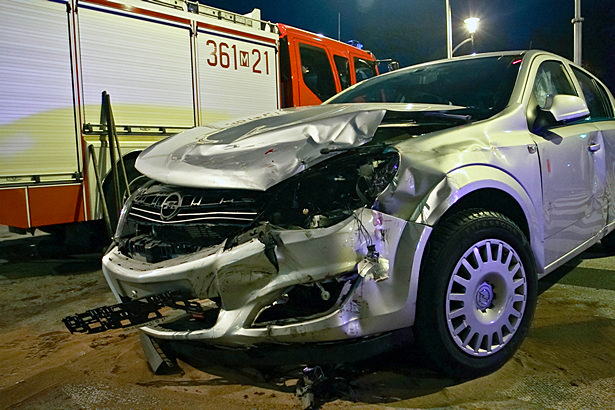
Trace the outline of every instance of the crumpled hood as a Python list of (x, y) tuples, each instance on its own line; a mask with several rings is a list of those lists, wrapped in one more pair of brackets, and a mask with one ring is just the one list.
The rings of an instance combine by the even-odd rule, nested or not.
[(164, 183), (197, 188), (222, 188), (264, 190), (337, 153), (321, 154), (322, 149), (348, 148), (363, 145), (371, 140), (387, 110), (402, 111), (418, 111), (449, 110), (452, 106), (439, 106), (419, 104), (349, 104), (345, 105), (324, 105), (281, 110), (246, 119), (194, 128), (161, 141), (144, 150), (137, 159), (136, 168), (146, 176)]

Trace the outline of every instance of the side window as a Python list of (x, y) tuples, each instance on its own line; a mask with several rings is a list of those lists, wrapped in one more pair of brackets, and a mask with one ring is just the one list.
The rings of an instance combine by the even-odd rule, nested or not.
[(342, 56), (334, 55), (334, 59), (342, 90), (345, 89), (351, 85), (350, 72), (350, 68), (348, 59)]
[(299, 47), (303, 80), (308, 87), (320, 100), (324, 101), (337, 93), (331, 65), (325, 50), (321, 48), (300, 43)]
[(554, 61), (548, 61), (543, 63), (542, 63), (538, 69), (533, 89), (533, 92), (538, 104), (541, 108), (545, 107), (547, 96), (560, 94), (571, 95), (577, 95), (569, 77), (561, 63)]
[(365, 60), (354, 56), (354, 61), (355, 73), (357, 82), (376, 76), (377, 74), (375, 67)]
[(581, 70), (573, 67), (573, 72), (579, 82), (592, 119), (611, 118), (613, 117), (613, 113), (605, 93), (604, 91), (595, 80)]

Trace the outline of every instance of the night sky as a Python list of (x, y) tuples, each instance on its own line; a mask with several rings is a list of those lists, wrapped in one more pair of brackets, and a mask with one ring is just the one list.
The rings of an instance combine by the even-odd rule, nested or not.
[[(261, 9), (263, 20), (283, 23), (338, 39), (338, 12), (341, 17), (341, 41), (347, 41), (353, 39), (361, 42), (379, 58), (391, 58), (399, 60), (401, 67), (446, 57), (446, 27), (445, 0), (320, 0), (298, 1), (248, 0), (201, 0), (202, 3), (239, 13), (248, 13), (255, 7)], [(471, 16), (480, 17), (479, 30), (475, 36), (475, 52), (528, 49), (533, 48), (554, 52), (573, 60), (573, 26), (570, 21), (574, 16), (574, 0), (450, 0), (453, 25), (453, 47), (468, 37), (462, 20)], [(611, 0), (582, 0), (583, 34), (583, 65), (599, 77), (615, 92), (615, 2)], [(472, 52), (470, 44), (461, 47), (455, 55), (466, 54)]]

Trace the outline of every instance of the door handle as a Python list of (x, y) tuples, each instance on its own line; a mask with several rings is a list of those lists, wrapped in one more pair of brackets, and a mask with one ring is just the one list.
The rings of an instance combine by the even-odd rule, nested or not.
[(597, 143), (591, 143), (588, 148), (590, 152), (596, 152), (601, 149), (601, 145)]

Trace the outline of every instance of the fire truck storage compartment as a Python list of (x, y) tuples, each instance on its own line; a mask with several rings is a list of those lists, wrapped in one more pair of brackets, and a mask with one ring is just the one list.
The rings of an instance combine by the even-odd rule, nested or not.
[(0, 60), (0, 149), (0, 185), (32, 182), (33, 168), (42, 182), (66, 180), (79, 171), (78, 137), (73, 104), (73, 87), (71, 75), (71, 58), (67, 25), (66, 4), (39, 0), (0, 1), (0, 13), (2, 20), (0, 27), (0, 46), (2, 53)]
[(188, 19), (184, 22), (163, 22), (134, 12), (122, 12), (81, 1), (78, 8), (81, 61), (81, 72), (85, 114), (84, 123), (100, 123), (101, 91), (106, 91), (112, 98), (114, 119), (116, 124), (147, 126), (194, 126), (190, 40), (190, 25)]

